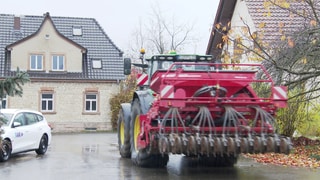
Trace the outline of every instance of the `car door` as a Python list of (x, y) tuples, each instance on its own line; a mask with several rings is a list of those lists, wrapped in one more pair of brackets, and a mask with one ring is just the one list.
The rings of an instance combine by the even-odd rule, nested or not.
[[(28, 130), (27, 124), (23, 113), (19, 113), (14, 117), (13, 122), (11, 128), (11, 132), (13, 133), (10, 133), (12, 137), (11, 136), (12, 142), (12, 153), (14, 153), (24, 151), (26, 150), (28, 146), (28, 142), (26, 141)], [(19, 123), (19, 126), (14, 126), (15, 123)]]
[(39, 144), (42, 134), (42, 128), (40, 122), (39, 124), (39, 120), (36, 115), (37, 114), (35, 114), (31, 112), (25, 112), (24, 114), (26, 121), (28, 129), (28, 134), (26, 134), (26, 141), (28, 141), (28, 149), (34, 149), (38, 148)]

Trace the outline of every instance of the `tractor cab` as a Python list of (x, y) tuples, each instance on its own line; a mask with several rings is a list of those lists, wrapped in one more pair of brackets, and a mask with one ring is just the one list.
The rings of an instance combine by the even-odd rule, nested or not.
[(190, 82), (187, 79), (201, 76), (201, 74), (208, 74), (214, 67), (209, 65), (212, 60), (212, 55), (192, 55), (170, 54), (165, 55), (154, 55), (149, 59), (145, 60), (149, 63), (148, 76), (149, 82), (148, 84), (150, 89), (157, 93), (161, 93), (161, 87), (164, 85), (164, 80), (169, 78), (171, 79), (169, 84), (176, 80), (171, 81), (172, 79), (178, 78), (179, 83)]
[[(144, 51), (142, 51), (140, 58), (143, 63), (131, 63), (131, 59), (127, 58), (124, 59), (124, 74), (128, 76), (131, 72), (131, 65), (138, 67), (142, 69), (142, 73), (138, 74), (137, 81), (137, 86), (142, 87), (149, 86), (152, 80), (156, 79), (160, 79), (163, 74), (176, 71), (210, 71), (213, 67), (206, 65), (214, 60), (211, 55), (202, 55), (182, 54), (178, 54), (174, 53), (166, 54), (155, 55), (148, 59), (144, 59)], [(145, 65), (145, 61), (147, 62)]]
[(148, 74), (151, 78), (156, 71), (164, 72), (162, 71), (175, 71), (179, 69), (179, 68), (186, 71), (199, 71), (210, 70), (210, 67), (205, 64), (213, 60), (211, 55), (188, 55), (170, 54), (166, 54), (164, 55), (155, 55), (150, 58), (151, 59), (146, 59), (148, 62), (149, 66), (149, 70)]

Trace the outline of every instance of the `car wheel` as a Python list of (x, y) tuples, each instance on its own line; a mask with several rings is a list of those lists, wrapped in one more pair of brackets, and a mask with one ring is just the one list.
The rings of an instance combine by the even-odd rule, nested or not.
[(2, 162), (6, 161), (10, 158), (12, 149), (11, 144), (11, 142), (7, 140), (3, 140), (1, 145), (0, 148), (1, 148), (0, 151), (0, 162)]
[(46, 153), (48, 146), (48, 137), (45, 135), (43, 135), (40, 141), (39, 146), (39, 147), (36, 151), (37, 154), (42, 155)]

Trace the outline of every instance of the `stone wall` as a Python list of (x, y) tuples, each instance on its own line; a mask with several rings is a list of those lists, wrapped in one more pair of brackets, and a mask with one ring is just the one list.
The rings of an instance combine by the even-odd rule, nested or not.
[[(112, 95), (118, 93), (119, 87), (117, 83), (95, 83), (81, 82), (77, 83), (63, 82), (33, 82), (23, 85), (23, 97), (8, 97), (8, 108), (23, 108), (36, 110), (40, 111), (40, 94), (43, 89), (51, 89), (54, 93), (54, 112), (47, 113), (43, 111), (43, 113), (47, 120), (54, 127), (53, 132), (77, 132), (87, 130), (93, 130), (102, 131), (111, 130), (110, 109), (109, 100)], [(95, 89), (98, 93), (98, 112), (89, 114), (84, 112), (84, 92), (89, 89)]]

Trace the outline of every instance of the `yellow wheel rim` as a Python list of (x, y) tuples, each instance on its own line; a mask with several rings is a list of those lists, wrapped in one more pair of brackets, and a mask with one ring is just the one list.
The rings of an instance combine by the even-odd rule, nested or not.
[(124, 143), (124, 124), (122, 120), (120, 123), (120, 127), (119, 131), (120, 135), (120, 140), (122, 146)]
[(140, 120), (139, 115), (138, 115), (135, 120), (134, 127), (134, 146), (136, 151), (138, 151), (138, 146), (137, 144), (138, 138), (140, 131)]

